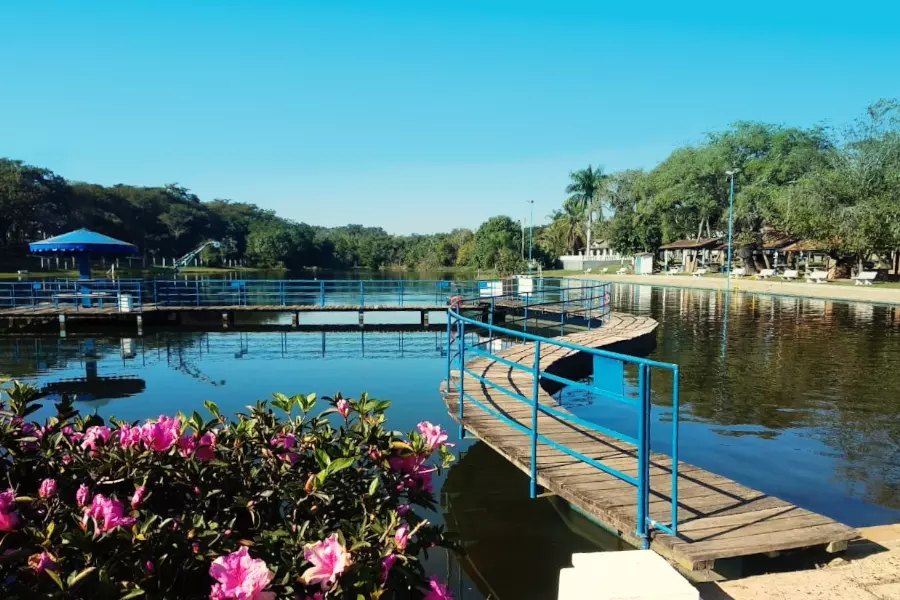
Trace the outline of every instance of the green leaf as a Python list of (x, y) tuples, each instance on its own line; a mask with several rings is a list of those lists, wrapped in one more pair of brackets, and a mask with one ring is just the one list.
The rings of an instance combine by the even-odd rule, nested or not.
[(45, 574), (49, 576), (58, 586), (61, 590), (65, 591), (65, 586), (59, 575), (56, 571), (49, 569), (45, 570)]
[(336, 459), (329, 464), (326, 470), (331, 474), (333, 474), (349, 467), (355, 462), (355, 458), (351, 457), (344, 457)]
[(216, 403), (211, 401), (207, 400), (204, 401), (204, 405), (211, 414), (218, 419), (221, 415), (220, 411)]
[(71, 589), (77, 586), (81, 583), (96, 570), (96, 567), (87, 567), (79, 573), (72, 572), (67, 579), (67, 584)]
[(144, 590), (140, 588), (135, 588), (125, 595), (120, 597), (120, 600), (127, 600), (141, 596), (145, 594)]
[(368, 494), (372, 497), (376, 493), (380, 485), (380, 479), (376, 476), (371, 482), (368, 489)]
[(318, 463), (321, 469), (327, 468), (331, 463), (331, 459), (325, 451), (319, 448), (315, 449), (315, 456)]

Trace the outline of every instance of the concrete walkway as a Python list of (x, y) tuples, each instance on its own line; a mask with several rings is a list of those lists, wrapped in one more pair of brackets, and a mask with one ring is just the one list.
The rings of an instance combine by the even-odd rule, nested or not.
[(858, 530), (863, 538), (851, 544), (844, 556), (810, 570), (761, 575), (717, 584), (702, 584), (698, 585), (703, 600), (900, 600), (900, 524)]
[[(757, 280), (750, 278), (732, 279), (731, 290), (755, 293), (784, 295), (830, 299), (844, 301), (857, 301), (900, 305), (900, 288), (889, 288), (876, 284), (872, 286), (860, 286), (829, 283), (819, 284), (800, 282), (789, 282), (775, 279)], [(729, 281), (723, 277), (707, 277), (648, 275), (619, 275), (611, 274), (595, 275), (577, 275), (572, 278), (578, 278), (637, 284), (718, 290), (725, 290)]]

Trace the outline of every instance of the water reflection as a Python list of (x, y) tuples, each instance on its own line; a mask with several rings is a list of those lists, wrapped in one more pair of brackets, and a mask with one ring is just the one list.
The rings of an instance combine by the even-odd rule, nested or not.
[[(900, 416), (900, 308), (814, 299), (641, 286), (615, 285), (613, 295), (613, 310), (649, 315), (660, 322), (656, 347), (650, 358), (678, 363), (681, 369), (683, 459), (763, 491), (780, 496), (853, 525), (894, 522), (900, 518)], [(567, 392), (562, 395), (575, 411), (605, 423), (630, 424), (630, 417), (602, 402)], [(662, 376), (653, 380), (654, 402), (668, 398), (671, 382)], [(656, 406), (655, 420), (661, 423), (671, 418), (668, 407)], [(656, 447), (666, 452), (662, 435)]]

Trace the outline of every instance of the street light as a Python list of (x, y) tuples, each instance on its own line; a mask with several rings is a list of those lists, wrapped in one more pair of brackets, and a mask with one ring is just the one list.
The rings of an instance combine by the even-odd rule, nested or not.
[(528, 266), (529, 276), (532, 272), (533, 233), (533, 212), (534, 200), (527, 201), (530, 205), (530, 220), (529, 243), (529, 255)]
[(733, 212), (734, 190), (734, 177), (741, 170), (737, 168), (734, 168), (725, 172), (730, 178), (729, 218), (728, 242), (727, 255), (727, 276), (730, 282), (732, 270), (732, 247), (733, 225)]

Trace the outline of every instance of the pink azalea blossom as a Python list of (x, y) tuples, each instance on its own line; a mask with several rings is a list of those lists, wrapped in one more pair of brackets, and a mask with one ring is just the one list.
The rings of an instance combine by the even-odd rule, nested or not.
[(305, 600), (324, 600), (324, 597), (321, 592), (317, 592), (311, 596), (306, 596)]
[(454, 600), (450, 592), (446, 586), (440, 583), (436, 577), (431, 577), (429, 581), (429, 586), (430, 590), (423, 600)]
[(155, 565), (152, 561), (148, 560), (145, 563), (145, 568), (148, 574), (152, 575), (155, 574)]
[(336, 407), (338, 411), (345, 419), (349, 417), (350, 411), (350, 406), (349, 402), (345, 399), (341, 399), (336, 401)]
[(426, 420), (418, 424), (418, 429), (425, 439), (425, 443), (433, 452), (443, 445), (447, 445), (448, 434), (441, 429), (440, 425), (434, 425)]
[(89, 449), (93, 452), (97, 451), (98, 446), (101, 442), (105, 444), (111, 436), (112, 432), (108, 426), (92, 426), (85, 431), (84, 438), (81, 444), (81, 449)]
[(57, 566), (56, 563), (51, 556), (46, 552), (30, 556), (27, 564), (39, 574), (44, 574), (47, 570), (55, 571)]
[(8, 532), (15, 531), (19, 525), (20, 519), (17, 513), (10, 511), (0, 511), (0, 532)]
[(93, 498), (91, 506), (86, 511), (82, 521), (82, 525), (86, 526), (89, 518), (93, 518), (97, 524), (98, 531), (106, 533), (111, 531), (119, 527), (131, 527), (137, 520), (133, 517), (124, 517), (125, 506), (117, 500), (113, 499), (108, 499), (100, 494), (96, 494)]
[(147, 494), (148, 493), (146, 487), (142, 486), (136, 488), (131, 500), (131, 505), (132, 509), (138, 510), (142, 505)]
[(218, 582), (211, 587), (210, 600), (275, 600), (275, 592), (264, 591), (274, 577), (274, 572), (268, 569), (266, 564), (263, 560), (250, 558), (247, 547), (243, 546), (237, 552), (217, 558), (210, 567), (209, 572), (210, 576)]
[(123, 424), (119, 430), (118, 435), (119, 444), (123, 448), (136, 448), (141, 446), (142, 440), (142, 429), (139, 427), (133, 427), (127, 424)]
[(321, 584), (322, 588), (326, 589), (335, 583), (340, 574), (344, 572), (350, 563), (350, 555), (340, 542), (336, 533), (326, 539), (314, 544), (308, 544), (304, 546), (304, 558), (313, 565), (302, 575), (301, 580), (305, 585)]
[(216, 445), (216, 435), (212, 432), (207, 432), (202, 435), (198, 441), (194, 456), (197, 460), (204, 461), (214, 460), (215, 456), (214, 449)]
[(409, 534), (409, 528), (406, 524), (402, 524), (397, 530), (395, 534), (395, 544), (397, 548), (401, 552), (405, 550), (408, 542)]
[(396, 511), (400, 517), (406, 517), (410, 511), (410, 505), (406, 504), (402, 504), (397, 507)]
[(286, 449), (290, 449), (296, 447), (296, 439), (295, 435), (291, 433), (285, 434), (279, 434), (275, 436), (270, 443), (273, 447)]
[(81, 484), (76, 494), (76, 501), (79, 507), (84, 507), (90, 504), (91, 502), (92, 495), (87, 485)]
[(83, 438), (84, 434), (80, 432), (76, 432), (71, 426), (67, 426), (62, 429), (62, 433), (67, 437), (72, 444), (76, 444), (80, 442)]
[(392, 553), (382, 559), (381, 568), (381, 585), (385, 584), (388, 578), (390, 572), (393, 566), (397, 559), (397, 555)]
[(181, 418), (174, 419), (161, 414), (157, 421), (149, 421), (141, 427), (142, 437), (144, 443), (146, 447), (157, 452), (164, 452), (170, 449), (179, 439), (181, 427)]
[(196, 445), (195, 438), (191, 435), (185, 435), (178, 439), (177, 444), (179, 449), (179, 453), (184, 457), (189, 457), (194, 452)]
[(15, 505), (16, 495), (14, 490), (8, 489), (0, 494), (0, 512), (6, 512), (11, 510)]
[(39, 497), (45, 499), (49, 498), (57, 494), (57, 483), (55, 479), (49, 479), (49, 478), (42, 481), (39, 490)]

